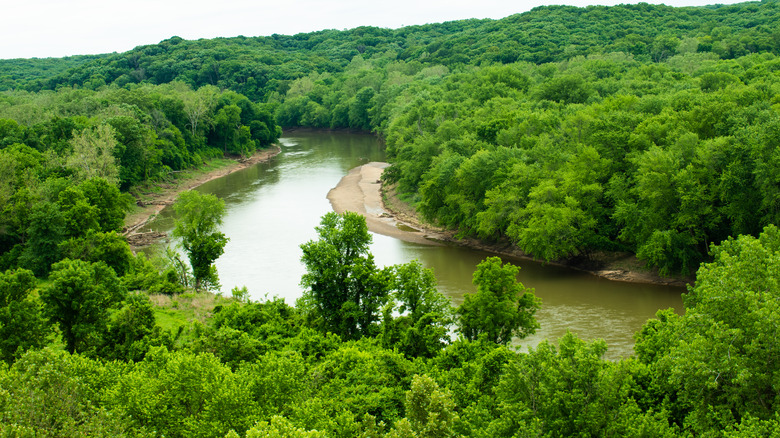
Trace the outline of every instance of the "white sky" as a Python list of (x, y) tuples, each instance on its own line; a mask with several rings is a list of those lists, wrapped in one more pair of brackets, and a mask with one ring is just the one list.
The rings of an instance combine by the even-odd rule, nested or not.
[[(347, 29), (365, 25), (390, 28), (471, 18), (501, 18), (545, 4), (567, 4), (577, 6), (592, 4), (611, 5), (636, 1), (590, 0), (566, 0), (559, 2), (544, 0), (386, 0), (377, 2), (369, 0), (126, 0), (12, 0), (3, 7), (0, 16), (0, 59), (60, 57), (72, 55), (123, 52), (140, 45), (153, 44), (174, 36), (190, 39), (238, 36), (267, 36), (275, 33), (289, 35), (326, 29)], [(663, 3), (676, 6), (696, 6), (717, 3), (735, 3), (735, 0), (676, 0), (664, 1), (648, 0), (647, 3)]]

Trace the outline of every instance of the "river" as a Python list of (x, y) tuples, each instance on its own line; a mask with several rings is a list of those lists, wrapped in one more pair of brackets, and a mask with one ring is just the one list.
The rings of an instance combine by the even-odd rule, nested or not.
[[(299, 245), (317, 237), (313, 227), (318, 225), (321, 216), (332, 210), (326, 195), (350, 169), (370, 161), (384, 161), (384, 152), (376, 137), (364, 134), (294, 131), (280, 139), (281, 153), (271, 160), (204, 184), (198, 190), (216, 195), (226, 201), (227, 210), (222, 230), (230, 240), (216, 263), (223, 290), (227, 295), (234, 286), (247, 286), (254, 301), (278, 295), (292, 305), (302, 292), (299, 282), (304, 271)], [(545, 339), (556, 340), (568, 330), (587, 340), (602, 338), (609, 344), (608, 358), (614, 359), (632, 354), (633, 334), (659, 309), (672, 307), (681, 312), (683, 288), (608, 281), (584, 272), (518, 259), (503, 258), (521, 267), (518, 279), (542, 299), (542, 308), (536, 315), (541, 327), (536, 334), (519, 342), (520, 347), (532, 347)], [(405, 242), (386, 236), (374, 234), (371, 250), (379, 267), (416, 260), (434, 270), (441, 291), (457, 306), (465, 294), (475, 290), (471, 282), (472, 273), (479, 262), (492, 254), (458, 246), (430, 246)], [(167, 207), (146, 230), (171, 231), (173, 219), (173, 210)]]

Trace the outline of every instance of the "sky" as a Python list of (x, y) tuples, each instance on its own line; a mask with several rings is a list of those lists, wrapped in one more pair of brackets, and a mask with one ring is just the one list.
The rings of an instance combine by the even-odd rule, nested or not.
[[(472, 18), (487, 18), (498, 19), (546, 4), (564, 4), (583, 7), (592, 4), (609, 6), (633, 1), (591, 0), (566, 0), (557, 3), (544, 0), (387, 0), (378, 2), (367, 0), (184, 0), (17, 0), (3, 7), (0, 28), (0, 59), (58, 57), (128, 51), (139, 45), (154, 44), (174, 36), (190, 40), (205, 38), (244, 36), (267, 36), (275, 33), (290, 35), (327, 29), (349, 29), (361, 26), (391, 28)], [(716, 3), (733, 3), (737, 1), (687, 0), (653, 1), (647, 3), (662, 3), (673, 6), (698, 6)]]

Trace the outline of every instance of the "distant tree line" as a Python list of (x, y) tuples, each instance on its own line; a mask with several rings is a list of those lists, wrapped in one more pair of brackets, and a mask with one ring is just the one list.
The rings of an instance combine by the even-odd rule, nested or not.
[[(371, 28), (282, 36), (187, 41), (175, 38), (120, 54), (52, 60), (0, 60), (0, 360), (0, 434), (4, 436), (332, 436), (336, 437), (561, 436), (772, 436), (780, 434), (777, 375), (780, 165), (779, 5), (777, 1), (697, 8), (675, 8), (643, 4), (612, 7), (545, 7), (501, 20), (468, 20), (391, 30)], [(217, 156), (246, 155), (277, 140), (281, 125), (372, 130), (384, 138), (392, 164), (383, 176), (428, 220), (456, 230), (458, 235), (507, 242), (544, 261), (589, 256), (597, 251), (629, 250), (664, 274), (697, 272), (682, 315), (663, 309), (636, 334), (635, 356), (606, 362), (604, 341), (585, 342), (570, 334), (525, 352), (513, 351), (510, 340), (535, 331), (538, 300), (514, 278), (518, 270), (492, 257), (480, 263), (473, 278), (478, 290), (454, 310), (436, 291), (434, 275), (416, 262), (379, 269), (368, 252), (366, 224), (356, 215), (326, 215), (317, 229), (318, 239), (302, 244), (305, 296), (293, 306), (275, 298), (254, 302), (246, 289), (235, 289), (199, 321), (177, 308), (198, 289), (218, 288), (213, 262), (221, 253), (226, 239), (218, 230), (221, 202), (185, 194), (178, 205), (185, 218), (178, 227), (190, 264), (174, 251), (152, 258), (133, 255), (120, 232), (134, 189)]]

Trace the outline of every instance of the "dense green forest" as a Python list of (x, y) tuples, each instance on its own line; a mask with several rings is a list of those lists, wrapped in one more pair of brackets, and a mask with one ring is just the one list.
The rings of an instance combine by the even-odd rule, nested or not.
[[(466, 20), (391, 30), (369, 27), (298, 34), (188, 41), (177, 37), (122, 53), (57, 59), (0, 60), (0, 432), (0, 436), (395, 436), (768, 436), (780, 434), (778, 298), (780, 271), (780, 60), (780, 2), (766, 1), (684, 9), (645, 4), (608, 7), (543, 7), (499, 20)], [(525, 352), (514, 351), (509, 340), (533, 333), (538, 300), (515, 279), (517, 268), (490, 257), (473, 274), (477, 291), (455, 309), (436, 291), (434, 275), (415, 262), (381, 269), (374, 265), (364, 221), (353, 215), (326, 215), (317, 229), (318, 239), (302, 245), (304, 297), (293, 305), (278, 299), (248, 300), (249, 290), (233, 289), (231, 299), (201, 292), (220, 289), (212, 263), (222, 252), (226, 238), (219, 231), (220, 201), (184, 195), (176, 205), (184, 217), (177, 227), (191, 263), (172, 252), (151, 259), (133, 254), (120, 232), (138, 186), (167, 180), (216, 156), (246, 156), (277, 141), (282, 126), (371, 130), (383, 138), (392, 164), (383, 177), (426, 219), (468, 237), (510, 244), (541, 260), (587, 259), (602, 251), (630, 251), (664, 275), (697, 274), (686, 296), (683, 316), (663, 309), (636, 334), (635, 356), (614, 362), (604, 361), (605, 342), (585, 343), (572, 334)]]

